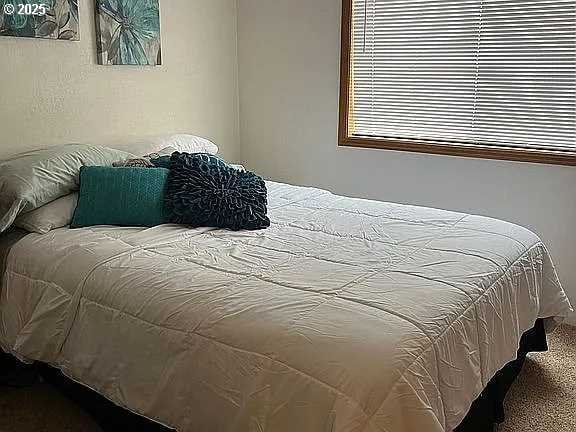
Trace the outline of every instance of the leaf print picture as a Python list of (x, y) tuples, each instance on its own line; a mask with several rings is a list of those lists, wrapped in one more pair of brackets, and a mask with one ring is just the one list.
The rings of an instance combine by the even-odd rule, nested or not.
[(23, 37), (68, 40), (79, 40), (79, 17), (78, 0), (0, 0), (0, 36)]
[(99, 64), (108, 65), (148, 65), (153, 66), (161, 64), (161, 50), (159, 4), (159, 0), (96, 0), (96, 21)]

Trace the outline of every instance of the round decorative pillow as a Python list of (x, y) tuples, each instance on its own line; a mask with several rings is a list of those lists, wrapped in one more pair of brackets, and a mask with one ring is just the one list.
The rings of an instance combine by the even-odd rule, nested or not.
[(270, 227), (270, 221), (267, 215), (267, 190), (264, 180), (254, 173), (240, 171), (231, 167), (219, 158), (209, 154), (192, 154), (175, 152), (171, 157), (170, 164), (170, 173), (168, 178), (166, 194), (166, 203), (173, 222), (198, 227), (203, 226), (225, 228), (233, 230), (256, 230)]

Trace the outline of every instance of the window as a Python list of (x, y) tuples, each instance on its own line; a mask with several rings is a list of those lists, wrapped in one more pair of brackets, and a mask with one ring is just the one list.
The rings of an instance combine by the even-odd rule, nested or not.
[(345, 146), (369, 147), (421, 152), (572, 165), (576, 165), (576, 0), (343, 0), (341, 94), (339, 143)]

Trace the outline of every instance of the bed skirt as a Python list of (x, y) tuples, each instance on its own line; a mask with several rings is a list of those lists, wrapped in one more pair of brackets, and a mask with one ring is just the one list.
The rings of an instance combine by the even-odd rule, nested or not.
[(520, 343), (517, 359), (509, 363), (495, 375), (481, 395), (473, 404), (468, 414), (464, 420), (454, 432), (493, 432), (495, 424), (501, 423), (505, 420), (504, 400), (512, 385), (520, 373), (528, 353), (535, 352), (543, 352), (548, 351), (548, 347), (546, 333), (544, 325), (544, 320), (538, 320), (534, 328), (526, 332), (523, 336)]
[[(505, 417), (504, 408), (504, 400), (511, 386), (519, 374), (525, 361), (527, 354), (531, 352), (543, 352), (548, 350), (546, 334), (543, 320), (538, 320), (534, 328), (524, 334), (519, 347), (517, 359), (509, 363), (497, 373), (480, 396), (474, 403), (466, 418), (454, 432), (493, 432), (495, 424), (503, 422)], [(121, 430), (137, 430), (141, 432), (168, 432), (173, 430), (129, 412), (115, 405), (96, 393), (68, 379), (55, 369), (47, 366), (41, 366), (41, 373), (45, 380), (49, 382), (74, 401), (90, 414), (105, 432)]]

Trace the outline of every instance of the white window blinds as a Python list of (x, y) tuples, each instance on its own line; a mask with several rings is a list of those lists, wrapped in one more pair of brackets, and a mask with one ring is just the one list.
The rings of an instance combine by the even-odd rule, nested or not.
[(576, 152), (576, 0), (352, 0), (351, 81), (349, 128), (351, 137), (381, 137), (513, 148), (553, 150), (563, 152)]

